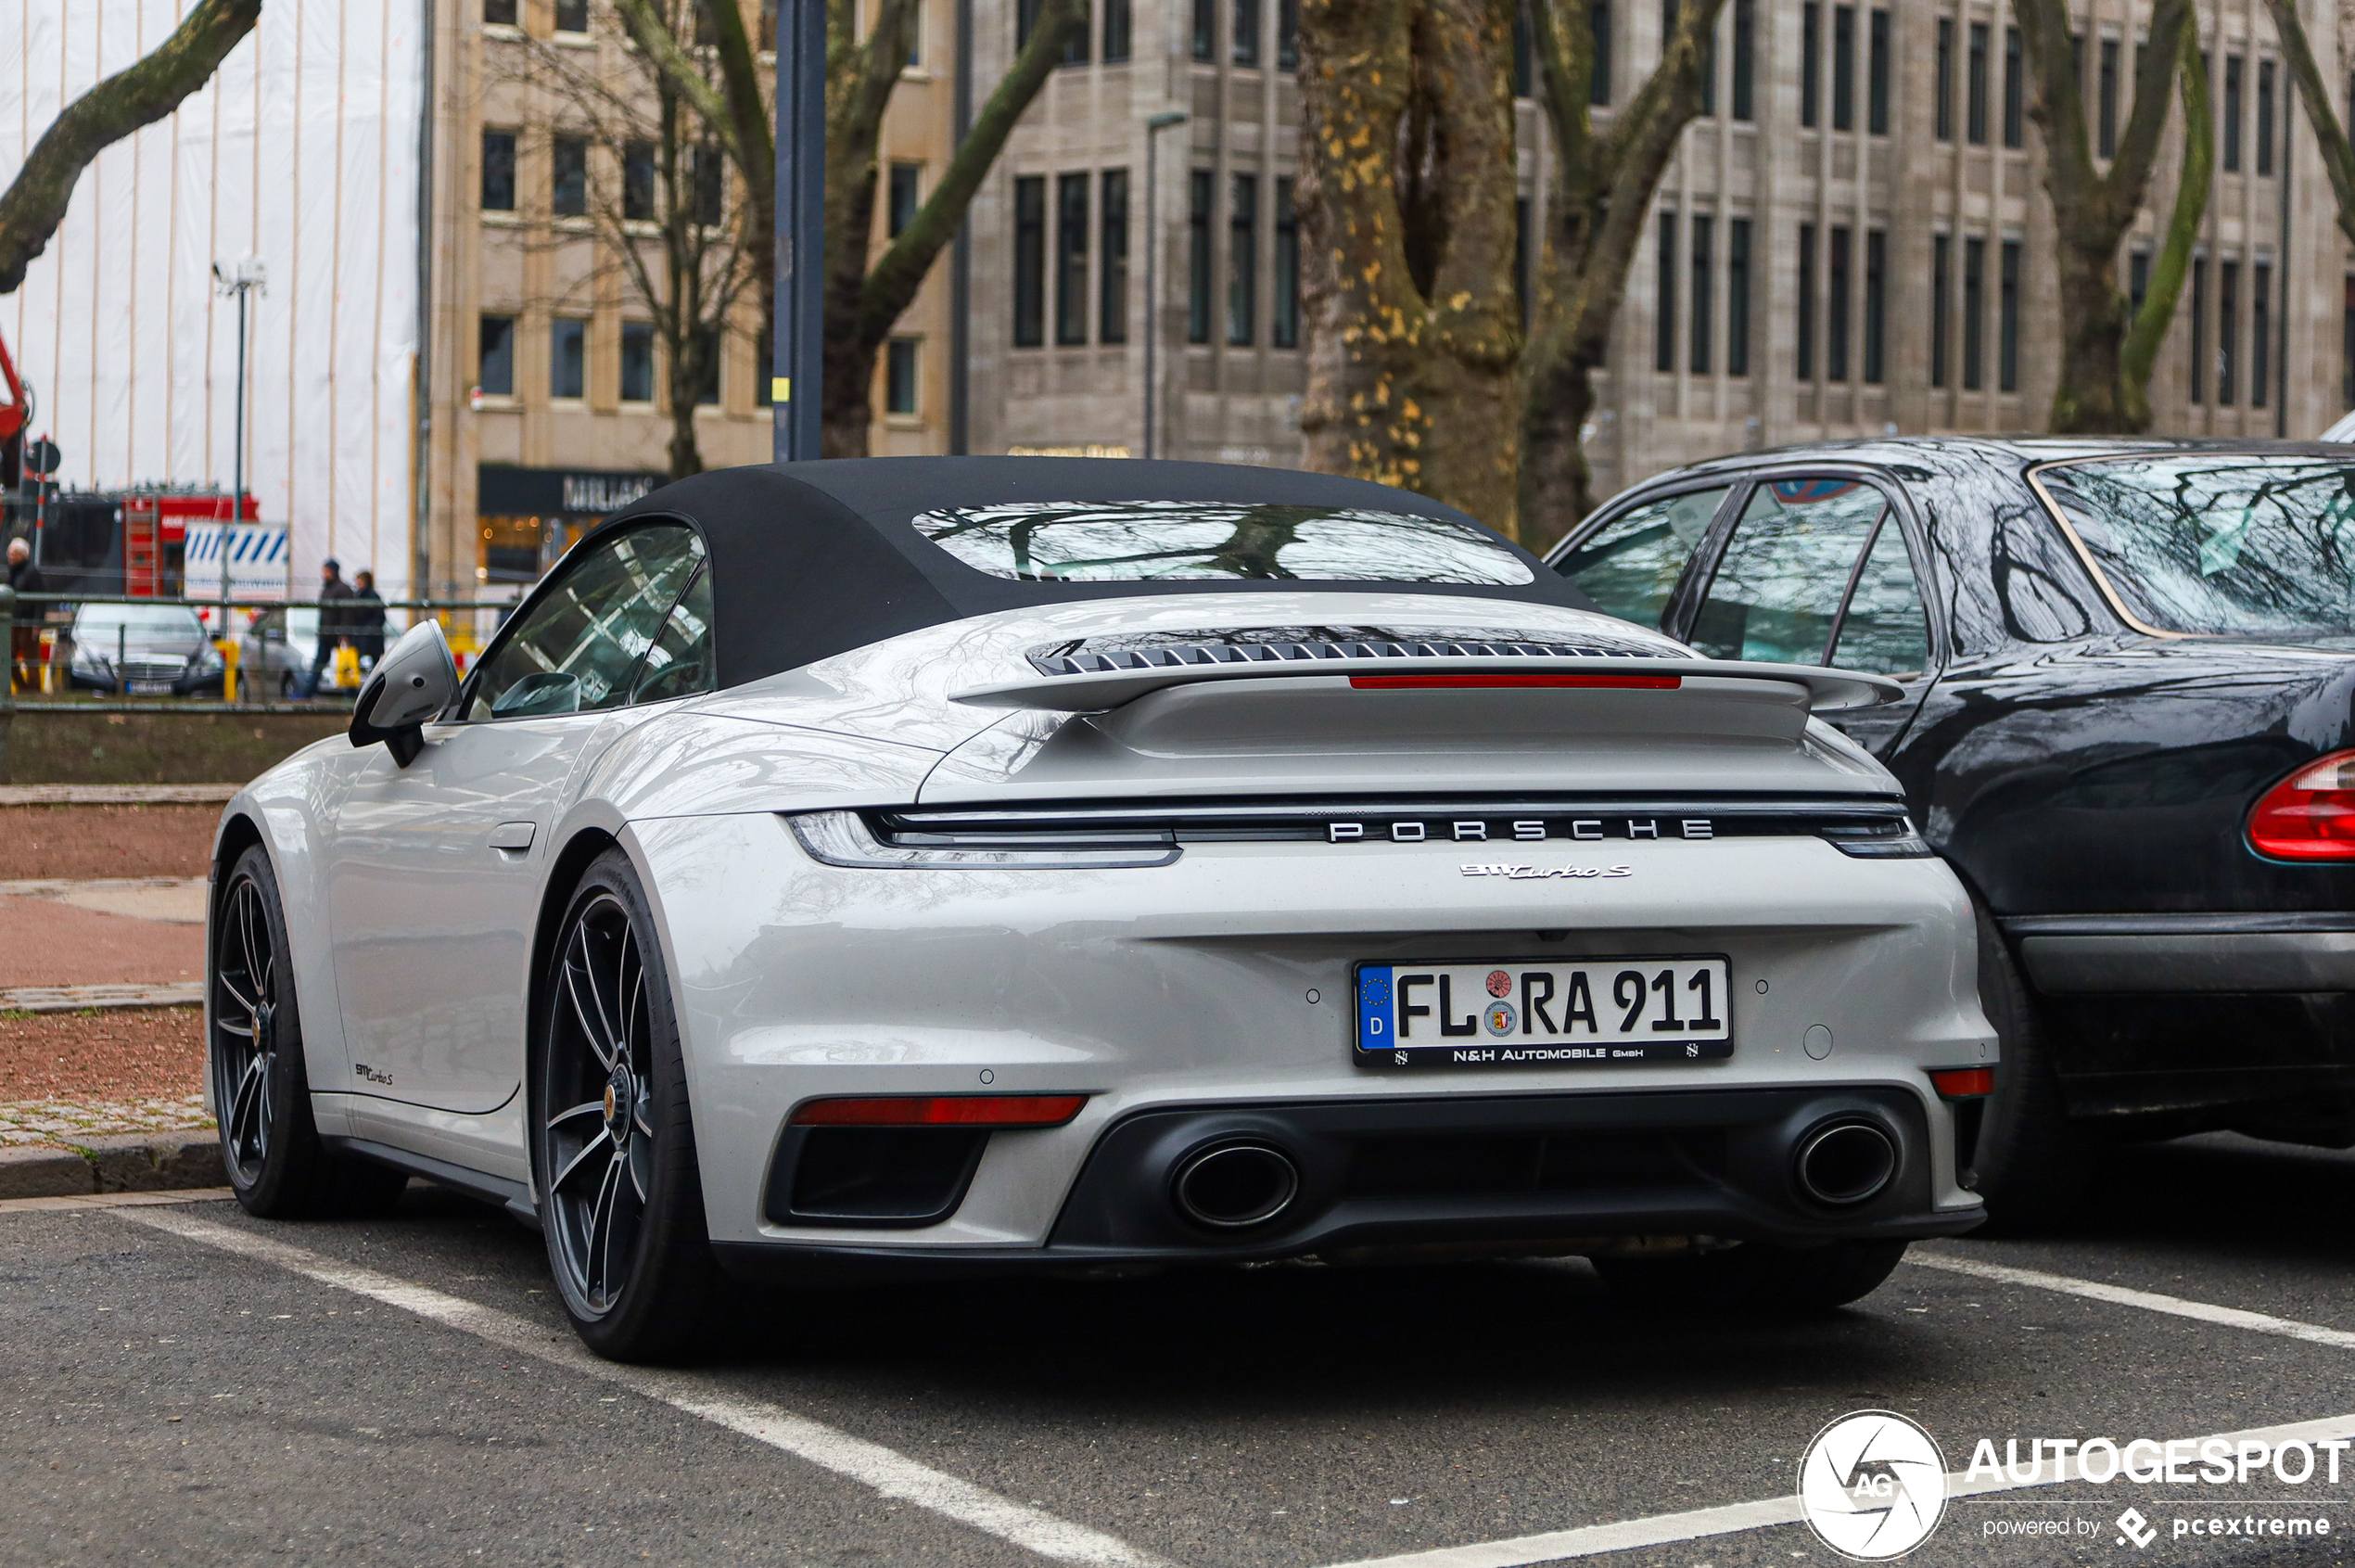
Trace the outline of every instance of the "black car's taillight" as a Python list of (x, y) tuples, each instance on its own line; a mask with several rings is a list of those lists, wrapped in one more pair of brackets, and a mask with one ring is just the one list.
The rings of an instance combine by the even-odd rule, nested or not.
[(2278, 859), (2306, 861), (2355, 861), (2355, 751), (2339, 751), (2310, 762), (2270, 789), (2251, 811), (2246, 829), (2247, 842), (2258, 853)]

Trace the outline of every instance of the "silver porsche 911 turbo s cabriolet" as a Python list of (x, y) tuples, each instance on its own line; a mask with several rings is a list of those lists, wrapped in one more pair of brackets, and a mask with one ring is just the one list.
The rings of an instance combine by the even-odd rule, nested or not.
[(737, 1280), (791, 1282), (1037, 1268), (1100, 1271), (1279, 1258), (1578, 1254), (1643, 1298), (1807, 1308), (1853, 1300), (1884, 1279), (1909, 1241), (1972, 1227), (1971, 1144), (1995, 1049), (1977, 1000), (1970, 902), (1910, 825), (1890, 775), (1812, 713), (1887, 700), (1893, 682), (1824, 668), (1721, 661), (1592, 609), (1527, 553), (1444, 505), (1351, 479), (1214, 465), (1043, 459), (897, 459), (729, 469), (668, 486), (588, 534), (523, 604), (462, 682), (430, 623), (388, 652), (357, 701), (350, 735), (300, 752), (237, 794), (221, 819), (209, 933), (210, 1089), (237, 1196), (259, 1216), (364, 1211), (415, 1174), (492, 1199), (543, 1232), (561, 1296), (587, 1344), (617, 1358), (679, 1354)]

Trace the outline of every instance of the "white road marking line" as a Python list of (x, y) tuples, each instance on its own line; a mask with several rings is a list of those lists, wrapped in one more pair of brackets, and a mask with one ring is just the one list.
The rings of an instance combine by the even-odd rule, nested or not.
[(1168, 1568), (1163, 1561), (1111, 1536), (1021, 1504), (870, 1442), (763, 1401), (737, 1397), (706, 1375), (612, 1363), (594, 1357), (567, 1332), (558, 1333), (511, 1314), (233, 1228), (178, 1213), (134, 1208), (121, 1210), (119, 1217), (289, 1270), (303, 1277), (397, 1307), (508, 1350), (617, 1385), (822, 1467), (889, 1498), (910, 1502), (1052, 1560), (1107, 1568)]
[[(1794, 1496), (1583, 1527), (1548, 1534), (1352, 1562), (1333, 1568), (1515, 1568), (1720, 1536), (1800, 1522), (1802, 1514)], [(2234, 1444), (2245, 1439), (2275, 1444), (2355, 1438), (2355, 1412), (2310, 1421), (2214, 1434), (2190, 1440), (2196, 1444), (2214, 1440)], [(2037, 1488), (2082, 1480), (2075, 1456), (2051, 1467), (2055, 1472), (2028, 1482), (1966, 1481), (1966, 1472), (1949, 1472), (1945, 1478), (1948, 1499)]]
[(1956, 1273), (2018, 1286), (2037, 1289), (2298, 1340), (2339, 1349), (2355, 1349), (2355, 1332), (2268, 1315), (2041, 1271), (1937, 1255), (1912, 1253), (1903, 1260), (1909, 1265)]

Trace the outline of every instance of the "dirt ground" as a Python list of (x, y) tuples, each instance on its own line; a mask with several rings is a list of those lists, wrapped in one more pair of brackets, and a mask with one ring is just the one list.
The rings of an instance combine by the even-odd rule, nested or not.
[(220, 808), (215, 806), (149, 805), (146, 806), (43, 806), (0, 807), (0, 880), (51, 878), (83, 879), (162, 875), (202, 876)]
[(0, 1103), (53, 1099), (130, 1099), (199, 1092), (202, 1079), (203, 1046), (200, 1012), (195, 1008), (109, 1010), (92, 1013), (0, 1013)]

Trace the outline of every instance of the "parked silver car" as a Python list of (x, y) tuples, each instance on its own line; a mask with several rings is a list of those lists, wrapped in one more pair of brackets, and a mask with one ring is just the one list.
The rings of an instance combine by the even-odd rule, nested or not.
[[(314, 607), (274, 608), (257, 618), (240, 639), (240, 682), (249, 695), (291, 700), (299, 695), (316, 655), (320, 610)], [(339, 683), (332, 664), (321, 672), (320, 691), (357, 690), (358, 680)]]

